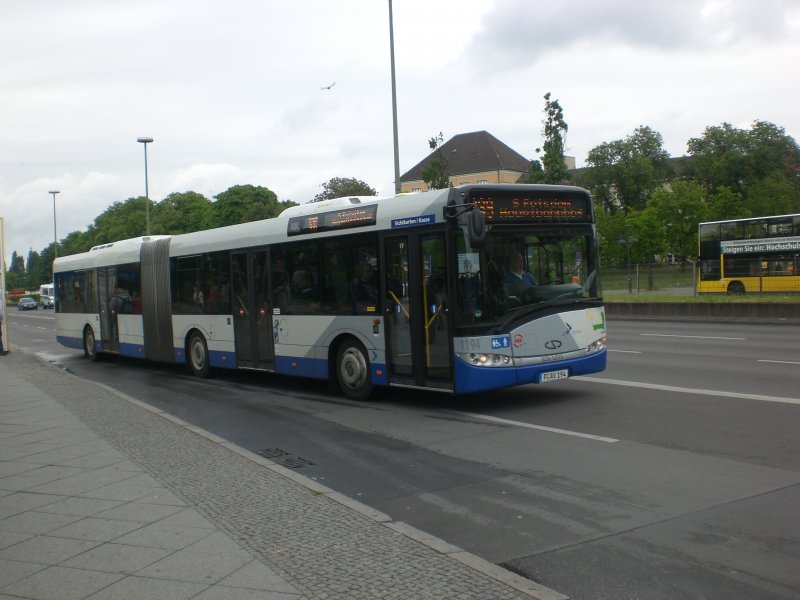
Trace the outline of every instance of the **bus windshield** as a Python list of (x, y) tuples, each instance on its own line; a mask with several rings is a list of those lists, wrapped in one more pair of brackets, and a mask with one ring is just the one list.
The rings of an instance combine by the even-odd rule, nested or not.
[(458, 243), (457, 269), (459, 302), (457, 324), (474, 334), (505, 327), (518, 318), (530, 318), (535, 313), (553, 306), (560, 306), (599, 298), (597, 253), (593, 241), (592, 226), (552, 226), (521, 229), (495, 227), (487, 236), (485, 247), (481, 249), (467, 248), (463, 236)]

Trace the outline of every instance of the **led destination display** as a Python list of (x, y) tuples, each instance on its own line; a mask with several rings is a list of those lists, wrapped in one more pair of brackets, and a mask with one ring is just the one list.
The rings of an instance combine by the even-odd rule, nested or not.
[(505, 223), (538, 221), (543, 222), (590, 222), (589, 199), (588, 195), (572, 195), (555, 198), (545, 198), (533, 195), (527, 196), (516, 194), (475, 194), (469, 200), (479, 207), (484, 214), (487, 223)]
[(376, 224), (377, 205), (361, 206), (325, 212), (294, 217), (290, 218), (288, 225), (287, 235), (291, 236), (367, 226)]

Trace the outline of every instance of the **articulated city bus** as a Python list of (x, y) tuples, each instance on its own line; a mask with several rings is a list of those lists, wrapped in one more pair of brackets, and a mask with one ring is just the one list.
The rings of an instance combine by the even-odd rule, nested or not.
[(800, 293), (800, 214), (699, 223), (699, 278), (696, 286), (699, 293), (709, 292), (739, 294), (755, 292)]
[(603, 370), (606, 364), (606, 324), (599, 284), (598, 246), (590, 193), (577, 187), (533, 185), (477, 185), (390, 197), (353, 197), (309, 203), (289, 208), (276, 218), (175, 236), (150, 236), (100, 245), (83, 254), (60, 257), (55, 262), (57, 339), (64, 346), (82, 349), (90, 360), (105, 352), (169, 363), (185, 363), (197, 376), (206, 376), (211, 368), (252, 369), (327, 380), (351, 399), (367, 399), (375, 386), (420, 388), (460, 394), (524, 384), (548, 382)]

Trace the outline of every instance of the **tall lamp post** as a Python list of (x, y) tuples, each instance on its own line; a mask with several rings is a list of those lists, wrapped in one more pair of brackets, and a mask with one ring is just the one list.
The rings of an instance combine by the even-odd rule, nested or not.
[(624, 238), (618, 240), (618, 243), (625, 246), (626, 250), (627, 274), (628, 289), (629, 293), (632, 293), (632, 284), (631, 261), (631, 246), (639, 241), (635, 236), (635, 232), (627, 226), (624, 227)]
[(394, 169), (395, 191), (396, 195), (400, 193), (399, 151), (398, 138), (397, 109), (396, 90), (395, 67), (394, 48), (393, 25), (392, 0), (388, 0), (389, 10), (390, 44), (391, 77), (392, 97), (393, 132), (394, 154)]
[(48, 192), (53, 198), (53, 211), (54, 233), (54, 257), (57, 258), (58, 256), (57, 233), (56, 216), (56, 195), (61, 192), (57, 190), (53, 190)]
[(144, 155), (145, 177), (145, 186), (146, 208), (146, 235), (150, 234), (149, 198), (148, 174), (147, 159), (147, 144), (153, 142), (153, 137), (138, 137), (137, 142), (144, 144)]

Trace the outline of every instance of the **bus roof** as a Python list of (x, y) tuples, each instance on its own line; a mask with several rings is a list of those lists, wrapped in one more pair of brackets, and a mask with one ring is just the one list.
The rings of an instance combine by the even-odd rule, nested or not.
[(800, 213), (795, 213), (795, 214), (763, 216), (724, 220), (704, 222), (699, 223), (699, 225), (723, 224), (753, 221), (762, 221), (765, 219), (778, 219), (795, 217), (800, 218)]
[[(274, 218), (172, 236), (160, 235), (133, 238), (96, 246), (86, 253), (64, 256), (55, 260), (53, 270), (58, 272), (136, 262), (140, 260), (141, 245), (146, 241), (171, 238), (169, 256), (183, 256), (242, 248), (248, 248), (283, 242), (308, 239), (308, 235), (289, 236), (288, 229), (290, 219), (317, 214), (323, 215), (327, 213), (361, 207), (380, 206), (376, 213), (376, 223), (347, 230), (351, 233), (406, 227), (422, 217), (427, 217), (426, 223), (440, 223), (444, 219), (443, 211), (454, 188), (462, 196), (472, 191), (491, 190), (551, 192), (555, 191), (588, 194), (586, 189), (570, 186), (502, 184), (482, 184), (381, 197), (375, 196), (354, 196), (311, 202), (288, 208)], [(341, 235), (342, 231), (316, 232), (314, 237), (325, 237), (331, 235)]]
[(140, 249), (143, 241), (167, 238), (172, 236), (158, 235), (133, 238), (96, 246), (84, 253), (64, 256), (56, 258), (53, 265), (53, 271), (58, 272), (128, 263), (140, 261)]

